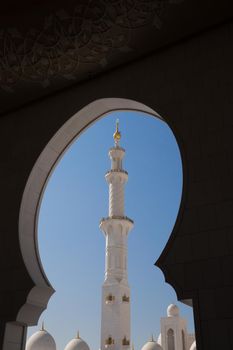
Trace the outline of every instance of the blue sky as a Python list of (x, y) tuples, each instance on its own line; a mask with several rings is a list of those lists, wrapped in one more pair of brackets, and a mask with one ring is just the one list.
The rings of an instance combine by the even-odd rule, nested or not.
[[(40, 322), (45, 321), (45, 327), (55, 338), (58, 350), (63, 350), (68, 341), (80, 330), (80, 335), (89, 345), (92, 350), (98, 350), (100, 345), (101, 289), (104, 277), (105, 240), (98, 226), (101, 218), (108, 215), (108, 187), (103, 175), (110, 167), (108, 149), (113, 146), (112, 135), (114, 131), (116, 118), (120, 119), (120, 128), (122, 135), (121, 146), (127, 149), (123, 167), (129, 172), (129, 179), (125, 191), (125, 199), (126, 215), (134, 220), (135, 225), (129, 236), (128, 243), (128, 273), (131, 290), (131, 339), (135, 345), (135, 350), (139, 350), (153, 332), (157, 338), (160, 327), (160, 317), (166, 315), (167, 306), (171, 303), (178, 303), (182, 316), (188, 319), (189, 330), (193, 332), (193, 320), (192, 309), (176, 301), (176, 295), (172, 287), (165, 283), (163, 274), (154, 264), (162, 251), (174, 226), (180, 203), (182, 188), (182, 166), (178, 147), (174, 135), (166, 124), (158, 119), (135, 112), (114, 112), (95, 123), (80, 136), (67, 151), (55, 169), (45, 191), (40, 211), (38, 231), (40, 256), (47, 276), (56, 291), (49, 302), (48, 309), (41, 315)], [(29, 336), (39, 328), (31, 327), (28, 331)]]

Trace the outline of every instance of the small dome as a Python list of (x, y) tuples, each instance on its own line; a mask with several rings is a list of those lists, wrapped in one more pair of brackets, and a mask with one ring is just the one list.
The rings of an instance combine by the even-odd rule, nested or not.
[(196, 350), (196, 341), (194, 341), (191, 346), (190, 349), (191, 350)]
[(167, 316), (170, 317), (178, 317), (179, 315), (179, 307), (178, 309), (177, 305), (173, 304), (170, 304), (167, 309)]
[(85, 341), (79, 337), (79, 334), (78, 336), (70, 341), (66, 346), (64, 350), (90, 350), (89, 347)]
[(161, 335), (161, 333), (160, 333), (157, 340), (157, 342), (160, 346), (162, 344)]
[(45, 330), (43, 329), (39, 331), (38, 331), (31, 336), (28, 340), (26, 344), (26, 350), (56, 350), (56, 344), (53, 337)]
[(162, 349), (161, 345), (157, 343), (157, 342), (153, 340), (153, 338), (145, 344), (142, 348), (141, 350), (162, 350)]

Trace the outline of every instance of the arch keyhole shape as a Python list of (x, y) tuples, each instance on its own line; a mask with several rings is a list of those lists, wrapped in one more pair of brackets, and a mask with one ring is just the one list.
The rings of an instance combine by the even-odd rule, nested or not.
[[(30, 273), (33, 277), (35, 282), (35, 291), (37, 291), (37, 296), (43, 300), (41, 304), (46, 308), (48, 300), (52, 293), (53, 289), (45, 274), (40, 258), (37, 239), (37, 227), (39, 211), (45, 189), (52, 173), (58, 162), (66, 151), (87, 127), (91, 126), (94, 122), (101, 118), (114, 112), (120, 113), (122, 112), (139, 113), (162, 120), (158, 114), (149, 108), (137, 102), (133, 101), (118, 99), (105, 99), (94, 102), (80, 111), (67, 122), (57, 133), (51, 140), (42, 153), (34, 167), (28, 181), (25, 191), (21, 207), (20, 224), (20, 240), (22, 252), (28, 269)], [(26, 230), (28, 235), (32, 237), (33, 246), (29, 250), (29, 246), (24, 244), (26, 236)], [(34, 191), (36, 187), (37, 198), (34, 212), (30, 205), (32, 198), (35, 200)], [(43, 308), (39, 310), (30, 324), (31, 325), (36, 323)], [(27, 212), (27, 218), (30, 211), (30, 225), (26, 228), (25, 221), (25, 213)], [(134, 161), (139, 166), (141, 166), (140, 160), (144, 161), (140, 157)], [(164, 246), (172, 230), (174, 222), (168, 235), (163, 241)], [(140, 134), (136, 136), (139, 149), (140, 147)], [(24, 308), (22, 308), (20, 316), (23, 321), (24, 318)], [(156, 257), (154, 255), (151, 265), (154, 270), (153, 264)], [(40, 172), (40, 180), (38, 183), (38, 172)], [(177, 212), (180, 209), (178, 204)]]

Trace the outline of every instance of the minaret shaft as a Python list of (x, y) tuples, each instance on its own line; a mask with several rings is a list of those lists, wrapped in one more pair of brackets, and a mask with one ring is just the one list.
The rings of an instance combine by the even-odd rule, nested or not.
[[(106, 247), (105, 254), (106, 252), (105, 267), (105, 284), (110, 280), (114, 279), (118, 281), (122, 281), (126, 285), (128, 284), (127, 277), (127, 231), (129, 230), (129, 226), (133, 223), (129, 223), (127, 219), (122, 223), (122, 219), (109, 219), (108, 222), (104, 223), (107, 232), (106, 237)], [(106, 227), (108, 223), (111, 227)]]
[(109, 156), (111, 160), (111, 169), (105, 176), (106, 180), (109, 185), (109, 217), (101, 220), (100, 227), (104, 234), (106, 239), (105, 260), (105, 280), (102, 289), (102, 308), (101, 331), (101, 350), (128, 350), (130, 347), (130, 290), (127, 277), (127, 237), (129, 232), (133, 226), (133, 222), (125, 216), (124, 209), (124, 186), (128, 179), (128, 173), (122, 169), (122, 162), (125, 152), (123, 148), (119, 147), (118, 143), (120, 138), (119, 134), (118, 127), (114, 135), (115, 143), (115, 147), (109, 150)]
[(119, 181), (116, 183), (110, 183), (109, 186), (109, 216), (124, 216), (124, 185)]

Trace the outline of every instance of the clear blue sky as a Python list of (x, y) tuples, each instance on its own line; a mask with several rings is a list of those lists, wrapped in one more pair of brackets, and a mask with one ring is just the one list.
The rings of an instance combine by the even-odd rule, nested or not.
[[(156, 337), (159, 333), (161, 316), (165, 316), (168, 304), (176, 302), (176, 295), (172, 287), (165, 283), (163, 273), (153, 265), (163, 249), (174, 225), (180, 204), (182, 188), (182, 166), (178, 147), (174, 135), (166, 124), (158, 119), (133, 112), (114, 112), (97, 122), (83, 133), (68, 150), (55, 169), (46, 188), (41, 207), (38, 226), (40, 255), (48, 278), (56, 290), (49, 303), (48, 308), (42, 315), (40, 321), (45, 320), (45, 327), (55, 338), (58, 350), (63, 350), (68, 341), (75, 336), (78, 329), (82, 338), (89, 344), (91, 350), (98, 350), (100, 345), (101, 289), (104, 277), (105, 240), (98, 227), (100, 219), (108, 214), (108, 187), (103, 175), (110, 167), (108, 149), (113, 146), (112, 135), (114, 131), (116, 118), (120, 118), (120, 129), (122, 133), (121, 145), (127, 150), (123, 168), (129, 172), (129, 179), (125, 190), (126, 215), (134, 220), (135, 226), (129, 235), (128, 250), (129, 283), (131, 288), (131, 320), (132, 340), (135, 345), (135, 350), (139, 350), (153, 332)], [(192, 309), (177, 302), (184, 317), (188, 320), (189, 330), (193, 332), (193, 320)], [(31, 327), (28, 332), (29, 336), (39, 327)]]

